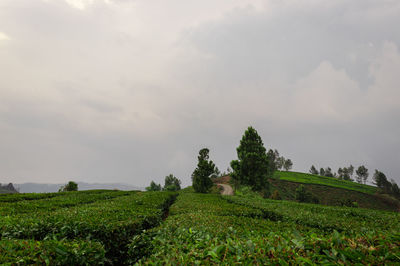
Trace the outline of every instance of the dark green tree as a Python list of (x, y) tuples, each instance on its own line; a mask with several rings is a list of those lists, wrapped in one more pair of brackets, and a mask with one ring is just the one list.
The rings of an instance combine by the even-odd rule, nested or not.
[(309, 171), (311, 174), (318, 175), (319, 173), (317, 169), (316, 169), (314, 165), (312, 165)]
[(362, 181), (365, 185), (369, 175), (368, 170), (365, 166), (361, 165), (361, 167), (360, 165), (356, 171), (355, 171), (357, 176), (356, 179), (358, 183), (362, 183)]
[(330, 167), (326, 167), (328, 168), (325, 168), (324, 173), (326, 174), (323, 174), (327, 177), (334, 177), (334, 173), (333, 175), (332, 170)]
[(288, 170), (292, 169), (293, 163), (291, 160), (292, 159), (288, 159), (284, 161), (284, 166), (283, 166), (286, 171), (290, 171)]
[(181, 181), (172, 174), (169, 175), (165, 177), (165, 182), (163, 190), (168, 191), (177, 191), (181, 189)]
[(66, 185), (62, 186), (59, 190), (59, 192), (76, 191), (78, 191), (78, 184), (73, 181), (69, 181)]
[(320, 168), (320, 174), (321, 176), (325, 176), (325, 169), (324, 168)]
[(205, 148), (204, 148), (199, 151), (198, 162), (197, 166), (193, 173), (192, 174), (192, 185), (195, 191), (198, 192), (203, 193), (207, 193), (211, 187), (212, 187), (213, 183), (210, 177), (218, 173), (215, 164), (210, 160), (209, 159), (209, 149)]
[(230, 163), (233, 170), (232, 179), (239, 184), (250, 186), (254, 191), (263, 191), (265, 196), (268, 196), (269, 192), (269, 185), (268, 178), (271, 177), (276, 167), (274, 163), (275, 156), (273, 152), (269, 152), (268, 157), (261, 138), (253, 127), (249, 127), (244, 134), (237, 149), (238, 160), (234, 160)]
[(161, 189), (162, 189), (160, 184), (157, 184), (153, 181), (152, 180), (149, 187), (146, 187), (146, 191), (161, 191)]
[(375, 170), (375, 172), (373, 176), (374, 184), (378, 186), (377, 187), (382, 189), (383, 191), (387, 193), (391, 193), (392, 188), (392, 184), (388, 181), (386, 176), (384, 173), (377, 170)]

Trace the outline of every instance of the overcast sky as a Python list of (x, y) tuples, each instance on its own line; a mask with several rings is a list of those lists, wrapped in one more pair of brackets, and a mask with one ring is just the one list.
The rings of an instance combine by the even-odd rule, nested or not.
[(226, 170), (231, 160), (237, 158), (236, 149), (246, 128), (251, 125), (259, 132), (267, 149), (278, 149), (283, 156), (293, 159), (295, 171), (308, 171), (312, 164), (319, 168), (329, 166), (334, 169), (352, 164), (357, 167), (362, 164), (368, 168), (371, 176), (376, 168), (400, 184), (400, 0), (202, 0), (0, 0), (0, 183), (37, 182), (58, 183), (70, 180), (90, 182), (122, 182), (145, 187), (152, 180), (162, 183), (165, 176), (172, 173), (182, 180), (184, 186), (192, 184), (190, 177), (196, 165), (198, 151), (204, 147), (210, 148), (210, 157), (221, 170)]

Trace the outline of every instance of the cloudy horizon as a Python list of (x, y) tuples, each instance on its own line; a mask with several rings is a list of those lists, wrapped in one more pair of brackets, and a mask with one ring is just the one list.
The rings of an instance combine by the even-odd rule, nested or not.
[(350, 1), (306, 0), (302, 1), (284, 0), (182, 1), (100, 0), (0, 0), (0, 183), (61, 183), (72, 180), (94, 183), (125, 183), (143, 187), (154, 181), (163, 184), (164, 177), (171, 173), (181, 179), (184, 186), (191, 185), (190, 176), (196, 166), (198, 151), (204, 147), (210, 148), (210, 157), (223, 172), (236, 157), (236, 148), (246, 128), (251, 125), (258, 131), (267, 149), (275, 149), (294, 162), (293, 171), (307, 172), (312, 164), (319, 168), (329, 166), (336, 172), (339, 167), (365, 165), (369, 170), (369, 181), (377, 168), (400, 185), (400, 86), (400, 28), (400, 2), (395, 0), (360, 0)]

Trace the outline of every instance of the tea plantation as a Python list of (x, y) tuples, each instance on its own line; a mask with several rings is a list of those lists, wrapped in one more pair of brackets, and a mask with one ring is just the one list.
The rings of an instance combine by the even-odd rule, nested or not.
[(13, 194), (0, 197), (0, 264), (13, 265), (33, 264), (38, 265), (108, 265), (219, 264), (299, 264), (303, 265), (322, 264), (400, 264), (400, 213), (356, 208), (327, 206), (266, 199), (255, 196), (229, 196), (195, 193), (190, 189), (184, 189), (179, 194), (171, 192), (133, 192), (99, 190), (95, 191), (37, 194)]

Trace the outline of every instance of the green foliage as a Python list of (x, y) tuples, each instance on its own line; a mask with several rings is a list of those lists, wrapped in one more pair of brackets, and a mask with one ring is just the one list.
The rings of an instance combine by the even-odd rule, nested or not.
[(290, 171), (288, 170), (292, 169), (293, 163), (290, 159), (288, 159), (284, 161), (284, 165), (283, 167), (286, 171)]
[(43, 241), (25, 240), (14, 240), (2, 239), (0, 242), (0, 264), (13, 265), (98, 265), (105, 264), (107, 261), (104, 248), (99, 242), (93, 241), (88, 241), (80, 240), (76, 241), (60, 240), (47, 240)]
[(207, 193), (211, 188), (213, 184), (211, 179), (211, 175), (212, 176), (217, 173), (217, 169), (214, 163), (210, 160), (209, 159), (209, 150), (206, 148), (204, 148), (199, 151), (198, 162), (197, 167), (192, 174), (192, 185), (195, 191), (201, 193)]
[(274, 190), (274, 191), (271, 196), (270, 198), (274, 200), (281, 200), (282, 199), (280, 195), (278, 190)]
[(169, 216), (163, 224), (145, 233), (139, 242), (152, 251), (139, 261), (138, 265), (194, 265), (198, 264), (231, 265), (241, 264), (248, 265), (294, 265), (335, 264), (354, 265), (363, 264), (380, 265), (386, 264), (391, 265), (400, 263), (399, 253), (400, 247), (399, 236), (400, 217), (398, 213), (383, 212), (343, 207), (328, 207), (310, 204), (264, 199), (260, 197), (232, 196), (223, 197), (216, 195), (184, 192), (180, 194), (176, 203), (171, 207)]
[(319, 203), (319, 199), (314, 195), (311, 192), (307, 191), (303, 184), (302, 186), (301, 184), (296, 190), (295, 193), (295, 199), (299, 201), (300, 202), (317, 203)]
[[(261, 139), (257, 132), (253, 127), (249, 127), (244, 134), (237, 149), (238, 160), (231, 161), (231, 166), (233, 170), (232, 177), (234, 181), (242, 185), (247, 185), (258, 191), (264, 190), (265, 191), (269, 191), (269, 186), (268, 177), (272, 176), (273, 170), (275, 168), (274, 161), (268, 159), (265, 148)], [(270, 155), (275, 158), (274, 154)]]
[[(312, 165), (309, 171), (311, 174), (315, 175), (319, 175), (319, 173), (317, 169), (316, 169), (314, 165)], [(322, 168), (321, 168), (322, 170), (324, 169)]]
[(78, 191), (78, 184), (72, 181), (69, 181), (66, 185), (62, 186), (59, 190), (59, 192), (77, 191)]
[(309, 184), (316, 184), (329, 186), (352, 190), (370, 194), (374, 194), (377, 191), (375, 187), (367, 185), (357, 183), (349, 181), (339, 180), (335, 178), (324, 176), (311, 175), (311, 174), (295, 172), (290, 172), (276, 171), (274, 174), (274, 178), (295, 182)]
[(153, 181), (151, 181), (150, 186), (146, 187), (146, 191), (161, 191), (162, 189), (160, 184), (157, 184)]
[(181, 181), (173, 175), (171, 174), (165, 177), (165, 182), (163, 190), (168, 191), (177, 191), (181, 189)]
[(366, 184), (366, 182), (368, 178), (369, 175), (368, 170), (365, 166), (361, 165), (361, 167), (360, 165), (356, 171), (357, 178), (356, 176), (356, 178), (357, 182), (361, 184), (362, 183)]
[(107, 260), (113, 263), (123, 263), (127, 257), (127, 246), (131, 239), (144, 230), (158, 225), (164, 217), (177, 194), (169, 192), (144, 192), (108, 191), (85, 191), (83, 192), (76, 192), (60, 193), (60, 196), (48, 198), (40, 198), (36, 200), (7, 202), (0, 206), (0, 235), (2, 239), (29, 239), (39, 241), (44, 241), (50, 239), (82, 240), (99, 242), (104, 248)]

